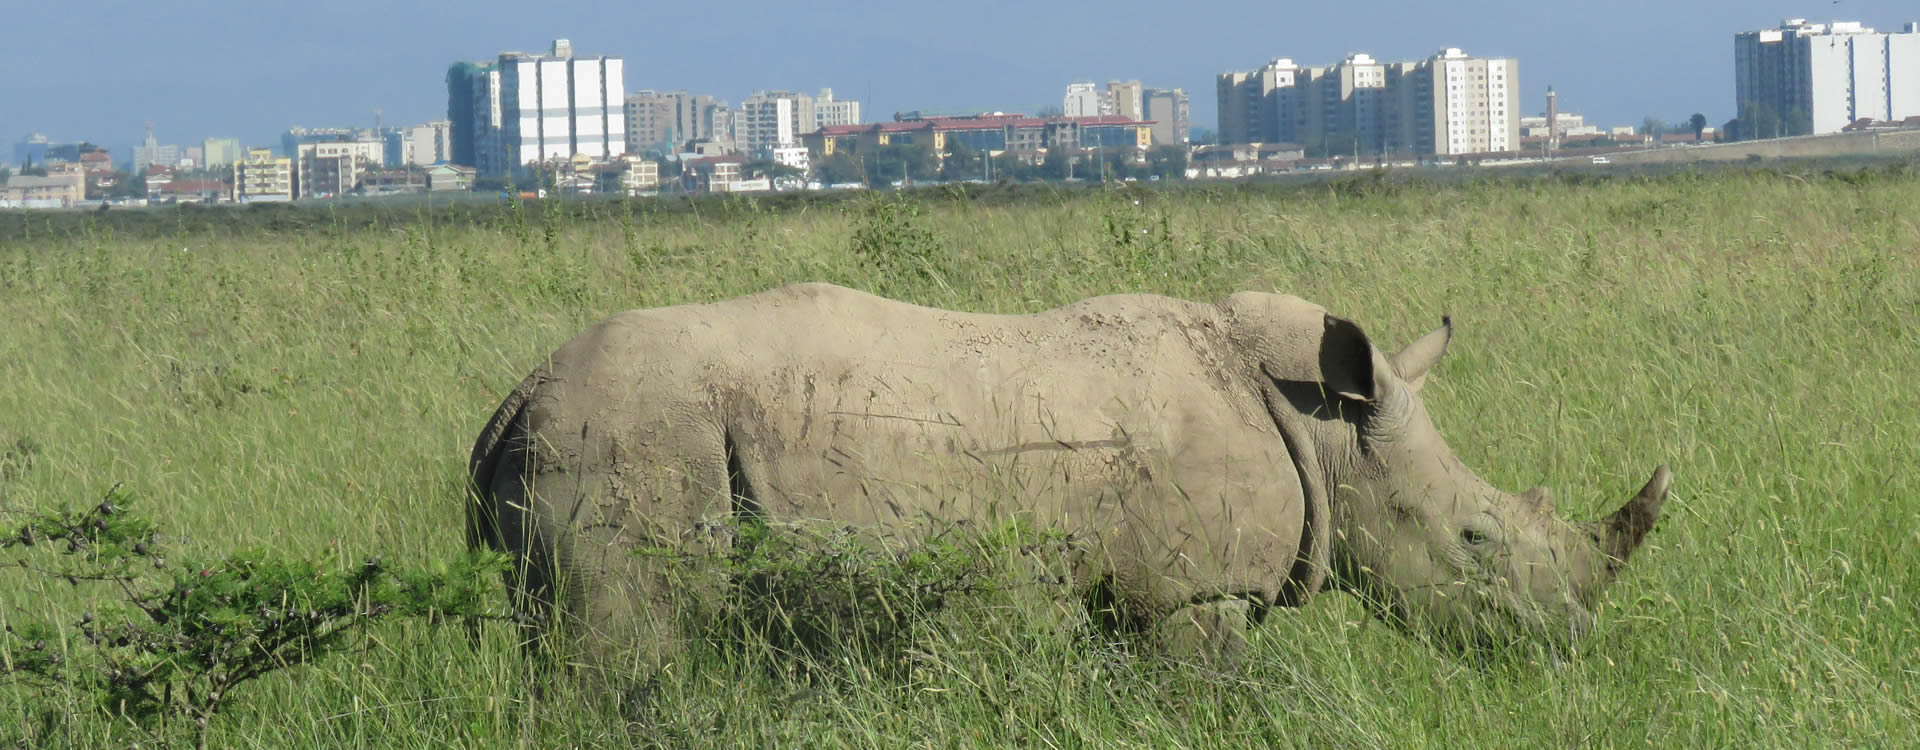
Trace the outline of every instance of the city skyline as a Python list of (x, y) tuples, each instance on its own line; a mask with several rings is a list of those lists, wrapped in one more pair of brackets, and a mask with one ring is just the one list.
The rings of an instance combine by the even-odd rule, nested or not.
[[(1384, 3), (1393, 26), (1350, 24), (1338, 10), (1231, 3), (1181, 14), (1188, 21), (1165, 31), (1145, 3), (1102, 8), (1141, 10), (1086, 19), (1070, 8), (1027, 10), (1032, 23), (996, 24), (1003, 3), (976, 4), (973, 13), (926, 13), (902, 8), (845, 6), (839, 18), (821, 18), (782, 4), (749, 5), (743, 15), (766, 23), (715, 25), (723, 41), (743, 54), (688, 55), (712, 36), (648, 33), (665, 24), (681, 30), (710, 22), (693, 10), (614, 7), (546, 10), (535, 20), (486, 10), (506, 5), (484, 1), (456, 16), (412, 6), (381, 9), (382, 22), (341, 37), (291, 11), (221, 0), (187, 8), (105, 7), (87, 43), (111, 54), (75, 55), (60, 49), (75, 42), (49, 33), (9, 41), (24, 58), (72, 60), (0, 80), (0, 137), (11, 143), (37, 131), (57, 141), (87, 140), (116, 148), (139, 143), (148, 120), (162, 143), (192, 144), (209, 137), (237, 137), (246, 145), (264, 145), (290, 127), (371, 126), (378, 108), (386, 125), (405, 126), (446, 118), (443, 73), (452, 61), (489, 59), (504, 50), (538, 51), (555, 38), (628, 60), (627, 89), (685, 90), (739, 102), (754, 90), (814, 91), (826, 87), (863, 104), (867, 121), (885, 120), (898, 111), (1038, 110), (1058, 106), (1062, 90), (1073, 81), (1141, 80), (1190, 93), (1194, 128), (1217, 128), (1213, 79), (1220, 71), (1253, 69), (1278, 56), (1325, 65), (1359, 52), (1381, 59), (1419, 59), (1447, 47), (1520, 60), (1525, 72), (1517, 96), (1522, 114), (1537, 114), (1549, 84), (1561, 93), (1561, 110), (1582, 113), (1595, 122), (1635, 124), (1646, 114), (1674, 120), (1702, 111), (1714, 125), (1734, 116), (1732, 48), (1735, 33), (1772, 27), (1789, 16), (1896, 28), (1920, 14), (1890, 2), (1851, 2), (1844, 6), (1774, 1), (1681, 10), (1639, 1), (1609, 5), (1605, 13), (1498, 2), (1471, 7)], [(9, 11), (18, 28), (51, 29), (86, 12), (28, 7)], [(238, 19), (211, 27), (228, 43), (219, 58), (274, 61), (274, 65), (206, 65), (208, 17)], [(341, 11), (374, 5), (349, 1)]]

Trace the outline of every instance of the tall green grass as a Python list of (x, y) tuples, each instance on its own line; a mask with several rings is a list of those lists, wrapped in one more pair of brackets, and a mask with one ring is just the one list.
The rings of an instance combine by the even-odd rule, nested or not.
[[(534, 702), (534, 676), (503, 628), (473, 648), (458, 634), (412, 625), (381, 629), (362, 653), (279, 676), (257, 687), (216, 724), (212, 745), (232, 747), (767, 746), (1878, 746), (1910, 744), (1920, 724), (1920, 478), (1920, 380), (1920, 178), (1889, 172), (1847, 176), (1731, 172), (1579, 186), (1544, 181), (1409, 189), (1387, 184), (1270, 191), (1095, 192), (1022, 206), (949, 200), (877, 209), (853, 202), (770, 211), (743, 200), (668, 215), (634, 211), (594, 222), (536, 208), (478, 225), (122, 236), (110, 230), (0, 247), (0, 449), (26, 438), (39, 448), (29, 468), (0, 475), (0, 509), (79, 505), (124, 481), (186, 546), (213, 553), (254, 546), (295, 556), (329, 548), (426, 560), (459, 550), (465, 450), (506, 389), (580, 327), (619, 309), (717, 299), (799, 280), (830, 280), (930, 305), (994, 312), (1035, 311), (1095, 294), (1148, 291), (1207, 300), (1244, 288), (1295, 293), (1357, 320), (1388, 349), (1454, 315), (1457, 338), (1424, 393), (1442, 431), (1470, 466), (1505, 489), (1552, 486), (1565, 513), (1589, 518), (1622, 503), (1660, 461), (1678, 476), (1663, 520), (1609, 599), (1596, 631), (1570, 662), (1468, 665), (1370, 622), (1349, 597), (1331, 593), (1258, 627), (1249, 666), (1226, 678), (1060, 637), (990, 598), (921, 633), (904, 674), (849, 659), (828, 679), (805, 683), (772, 674), (763, 661), (715, 651), (668, 678), (641, 724), (587, 709), (564, 685)], [(123, 746), (142, 737), (69, 696), (0, 686), (0, 744)], [(0, 620), (47, 616), (75, 601), (66, 584), (0, 571)]]

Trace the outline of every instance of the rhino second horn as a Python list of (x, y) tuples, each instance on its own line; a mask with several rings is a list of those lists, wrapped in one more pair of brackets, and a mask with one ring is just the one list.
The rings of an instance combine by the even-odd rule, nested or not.
[(1601, 523), (1600, 533), (1602, 548), (1607, 557), (1607, 575), (1609, 579), (1623, 567), (1654, 525), (1671, 484), (1671, 471), (1663, 463), (1636, 496)]

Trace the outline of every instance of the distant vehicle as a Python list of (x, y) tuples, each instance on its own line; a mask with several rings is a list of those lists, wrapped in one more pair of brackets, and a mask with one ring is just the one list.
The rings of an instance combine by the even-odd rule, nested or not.
[(1592, 164), (1610, 164), (1610, 159), (1605, 156), (1594, 156), (1590, 158)]

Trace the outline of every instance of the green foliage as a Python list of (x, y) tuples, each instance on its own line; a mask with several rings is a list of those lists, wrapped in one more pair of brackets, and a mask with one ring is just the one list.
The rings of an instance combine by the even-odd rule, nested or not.
[[(286, 559), (321, 549), (317, 571), (346, 578), (366, 559), (454, 560), (464, 547), (459, 508), (465, 452), (509, 386), (585, 325), (625, 308), (718, 299), (800, 280), (838, 279), (917, 303), (1012, 314), (1124, 290), (1208, 300), (1243, 289), (1291, 292), (1352, 317), (1389, 350), (1454, 315), (1456, 340), (1421, 394), (1459, 458), (1502, 489), (1548, 485), (1568, 516), (1590, 519), (1628, 497), (1656, 462), (1671, 461), (1678, 479), (1662, 522), (1608, 596), (1591, 636), (1564, 662), (1469, 665), (1376, 625), (1343, 593), (1266, 614), (1243, 670), (1228, 679), (1063, 636), (1011, 601), (1028, 589), (1002, 586), (959, 595), (907, 627), (897, 657), (836, 650), (801, 660), (835, 679), (791, 682), (774, 668), (793, 657), (720, 647), (675, 667), (644, 722), (589, 711), (582, 695), (534, 672), (513, 626), (481, 627), (477, 642), (421, 618), (386, 617), (351, 635), (347, 651), (244, 683), (209, 728), (209, 744), (228, 747), (1645, 747), (1904, 746), (1920, 728), (1920, 643), (1920, 569), (1912, 564), (1920, 474), (1903, 470), (1920, 451), (1913, 330), (1920, 330), (1919, 175), (1888, 162), (1767, 160), (1760, 165), (1390, 171), (1380, 192), (1328, 186), (1352, 173), (1142, 189), (1139, 207), (1105, 185), (1013, 184), (902, 191), (920, 206), (912, 222), (938, 244), (937, 278), (879, 275), (851, 243), (870, 194), (852, 191), (756, 196), (752, 204), (713, 199), (527, 201), (519, 231), (495, 195), (474, 200), (0, 214), (0, 454), (14, 447), (0, 507), (52, 508), (136, 476), (141, 514), (164, 523), (167, 568), (140, 568), (155, 591), (258, 549)], [(154, 743), (85, 685), (0, 681), (0, 747), (152, 747)], [(70, 664), (89, 649), (76, 624), (90, 610), (101, 624), (113, 582), (68, 581), (11, 565), (0, 567), (0, 621), (62, 628), (45, 646)], [(64, 541), (7, 549), (46, 569)], [(32, 643), (0, 636), (0, 665), (27, 660)]]
[(854, 658), (878, 665), (902, 666), (908, 647), (929, 636), (928, 630), (953, 605), (976, 606), (984, 599), (1014, 588), (1050, 586), (1062, 581), (1060, 563), (1078, 548), (1064, 533), (1037, 531), (1018, 521), (983, 528), (970, 523), (935, 521), (884, 539), (849, 527), (803, 522), (768, 523), (750, 521), (737, 527), (734, 546), (721, 567), (736, 593), (711, 630), (731, 649), (769, 649), (778, 656), (768, 665), (788, 672), (794, 668), (833, 671), (834, 663)]
[(901, 194), (876, 193), (860, 203), (856, 209), (858, 218), (851, 237), (851, 252), (869, 272), (872, 278), (879, 280), (901, 279), (923, 282), (938, 278), (943, 251), (941, 240), (927, 227), (923, 218), (924, 207), (918, 200)]
[[(455, 617), (469, 621), (488, 617), (487, 597), (504, 565), (504, 556), (471, 553), (435, 570), (393, 570), (376, 558), (348, 566), (335, 555), (323, 560), (277, 558), (258, 551), (245, 551), (208, 561), (176, 557), (170, 565), (158, 526), (133, 512), (135, 500), (117, 486), (102, 500), (84, 510), (39, 514), (0, 539), (0, 550), (20, 548), (20, 567), (74, 585), (105, 585), (104, 593), (73, 623), (12, 619), (5, 629), (5, 650), (12, 657), (0, 666), (0, 674), (49, 694), (72, 691), (91, 696), (95, 708), (131, 721), (164, 742), (174, 721), (189, 721), (201, 747), (213, 716), (228, 706), (236, 689), (273, 672), (287, 670), (355, 647), (350, 638), (381, 619), (403, 617), (439, 623)], [(56, 565), (38, 562), (57, 555)]]

